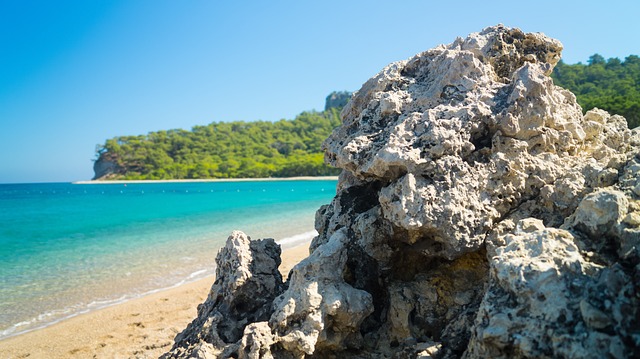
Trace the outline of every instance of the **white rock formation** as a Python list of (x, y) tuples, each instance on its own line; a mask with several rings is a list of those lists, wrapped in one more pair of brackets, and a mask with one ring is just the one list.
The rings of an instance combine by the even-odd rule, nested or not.
[[(202, 310), (197, 320), (180, 336), (170, 356), (204, 357), (215, 352), (238, 358), (350, 357), (355, 358), (588, 358), (640, 356), (640, 133), (628, 129), (624, 118), (595, 109), (583, 116), (573, 94), (554, 85), (549, 75), (560, 58), (562, 44), (541, 34), (495, 26), (388, 66), (355, 93), (342, 113), (343, 124), (324, 143), (328, 162), (343, 169), (335, 199), (317, 212), (316, 228), (320, 234), (312, 243), (310, 256), (293, 269), (285, 291), (275, 284), (270, 307), (257, 317), (230, 316), (233, 335), (223, 334), (214, 310)], [(214, 285), (210, 298), (233, 296), (233, 288)], [(206, 335), (193, 336), (194, 328), (205, 328)], [(245, 273), (246, 269), (228, 268), (229, 273)], [(220, 267), (227, 266), (225, 257), (217, 259)]]

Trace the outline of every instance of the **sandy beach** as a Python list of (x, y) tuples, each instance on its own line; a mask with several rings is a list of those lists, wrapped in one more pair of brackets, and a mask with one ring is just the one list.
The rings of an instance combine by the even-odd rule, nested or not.
[[(189, 322), (195, 318), (198, 304), (204, 301), (214, 280), (212, 276), (200, 280), (106, 308), (80, 315), (45, 328), (26, 333), (0, 341), (0, 358), (156, 358), (171, 347), (175, 335), (184, 329)], [(292, 267), (308, 255), (308, 243), (283, 250), (280, 271), (286, 276)]]

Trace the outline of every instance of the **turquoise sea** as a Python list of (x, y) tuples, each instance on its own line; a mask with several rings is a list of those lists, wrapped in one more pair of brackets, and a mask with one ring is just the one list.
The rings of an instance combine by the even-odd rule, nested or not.
[(315, 211), (323, 204), (329, 203), (335, 194), (336, 180), (282, 181), (78, 184), (64, 183), (30, 184), (0, 184), (0, 339), (45, 326), (73, 316), (214, 274), (216, 254), (232, 230), (242, 230), (254, 239), (272, 237), (285, 248), (310, 239), (316, 234), (313, 228)]

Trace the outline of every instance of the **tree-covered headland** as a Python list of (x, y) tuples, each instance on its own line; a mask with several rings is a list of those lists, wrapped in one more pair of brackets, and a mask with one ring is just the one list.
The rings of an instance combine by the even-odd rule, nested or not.
[[(303, 112), (293, 120), (242, 122), (215, 122), (205, 126), (195, 126), (190, 131), (178, 129), (174, 130), (152, 132), (146, 135), (132, 136), (120, 136), (110, 139), (97, 147), (96, 179), (125, 179), (129, 180), (150, 179), (190, 179), (279, 177), (337, 175), (339, 170), (324, 164), (324, 155), (321, 149), (321, 144), (340, 123), (339, 114), (341, 108), (330, 108), (322, 112)], [(110, 171), (104, 172), (98, 168), (110, 167)]]

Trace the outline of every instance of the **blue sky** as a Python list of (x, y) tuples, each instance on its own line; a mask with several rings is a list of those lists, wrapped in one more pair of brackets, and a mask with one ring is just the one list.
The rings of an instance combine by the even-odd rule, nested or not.
[(355, 90), (387, 64), (499, 23), (529, 32), (542, 32), (561, 41), (566, 46), (562, 56), (567, 63), (586, 62), (590, 55), (598, 53), (607, 58), (640, 54), (640, 23), (636, 20), (640, 10), (639, 1), (464, 1), (272, 1), (156, 0), (114, 1), (98, 0), (0, 0), (0, 183), (70, 181), (91, 179), (95, 145), (113, 136), (143, 134), (162, 129), (189, 128), (216, 121), (289, 119), (306, 110), (323, 110), (325, 96), (335, 90)]

